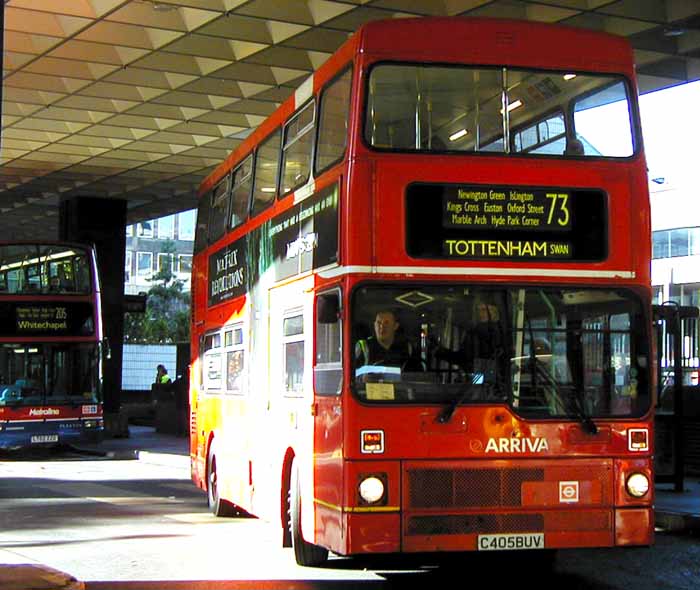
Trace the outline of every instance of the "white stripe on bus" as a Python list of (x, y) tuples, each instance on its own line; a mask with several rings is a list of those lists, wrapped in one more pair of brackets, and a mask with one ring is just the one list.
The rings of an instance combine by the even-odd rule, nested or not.
[(306, 101), (310, 99), (313, 93), (313, 76), (310, 76), (298, 87), (294, 94), (295, 100), (294, 110), (296, 111), (299, 107), (303, 105)]
[(468, 276), (475, 275), (485, 276), (490, 275), (503, 276), (507, 275), (526, 276), (538, 276), (572, 278), (608, 278), (633, 279), (636, 275), (635, 271), (617, 270), (599, 270), (548, 268), (524, 268), (500, 267), (496, 268), (480, 267), (472, 267), (466, 268), (458, 267), (400, 266), (372, 266), (357, 265), (355, 266), (341, 266), (318, 273), (324, 278), (331, 278), (356, 273), (370, 273), (434, 275)]

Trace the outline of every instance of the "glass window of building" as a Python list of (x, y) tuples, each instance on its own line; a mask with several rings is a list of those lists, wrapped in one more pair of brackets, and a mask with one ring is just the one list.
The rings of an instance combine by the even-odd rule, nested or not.
[(148, 275), (152, 273), (153, 255), (151, 252), (137, 252), (137, 274), (141, 276)]
[(687, 228), (682, 228), (680, 229), (675, 229), (670, 231), (670, 254), (672, 257), (679, 256), (687, 256), (689, 252), (688, 245), (688, 232)]
[(167, 271), (172, 272), (173, 268), (172, 267), (172, 258), (173, 258), (172, 254), (164, 253), (159, 253), (158, 256), (158, 271), (161, 272)]
[(669, 235), (667, 231), (656, 231), (652, 233), (652, 257), (655, 259), (665, 258), (669, 256)]
[(145, 221), (137, 224), (137, 233), (138, 237), (151, 238), (153, 237), (153, 225), (152, 221)]
[(172, 239), (174, 236), (174, 227), (175, 217), (172, 215), (158, 219), (157, 224), (158, 237), (162, 239)]
[(191, 273), (192, 267), (192, 255), (178, 255), (178, 271), (181, 273)]
[(700, 227), (688, 228), (689, 236), (689, 255), (700, 255)]
[(128, 282), (131, 280), (132, 264), (132, 251), (126, 251), (125, 260), (125, 281)]
[(194, 240), (195, 233), (196, 211), (195, 209), (187, 211), (178, 214), (178, 238), (181, 240), (185, 240), (190, 241)]

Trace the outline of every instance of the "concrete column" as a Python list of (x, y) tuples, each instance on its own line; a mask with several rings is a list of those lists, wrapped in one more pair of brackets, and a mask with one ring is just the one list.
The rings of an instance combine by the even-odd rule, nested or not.
[(111, 358), (103, 362), (103, 387), (106, 436), (128, 436), (128, 430), (126, 416), (122, 416), (120, 410), (124, 326), (123, 305), (125, 253), (126, 200), (86, 197), (74, 197), (60, 202), (59, 239), (92, 244), (95, 245), (101, 292), (104, 335), (108, 338), (111, 351)]

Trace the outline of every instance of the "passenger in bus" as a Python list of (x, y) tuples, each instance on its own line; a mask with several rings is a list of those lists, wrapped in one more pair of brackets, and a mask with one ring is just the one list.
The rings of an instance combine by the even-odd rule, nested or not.
[(500, 318), (500, 310), (498, 305), (494, 302), (482, 297), (476, 297), (473, 302), (472, 309), (472, 319), (464, 334), (458, 349), (452, 350), (441, 347), (436, 351), (435, 356), (439, 361), (445, 361), (458, 366), (468, 373), (482, 373), (485, 380), (495, 381), (501, 373), (499, 365), (505, 352), (505, 340)]
[(376, 365), (406, 368), (410, 369), (412, 350), (410, 344), (399, 332), (400, 324), (397, 312), (391, 309), (384, 309), (377, 312), (374, 321), (374, 336), (358, 340), (355, 347), (356, 366)]

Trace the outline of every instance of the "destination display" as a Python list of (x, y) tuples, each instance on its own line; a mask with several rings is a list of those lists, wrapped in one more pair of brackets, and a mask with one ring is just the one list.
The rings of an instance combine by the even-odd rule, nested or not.
[(600, 261), (607, 257), (608, 247), (607, 198), (603, 191), (556, 187), (530, 187), (526, 186), (437, 184), (418, 183), (408, 186), (406, 197), (407, 252), (415, 258), (439, 258), (469, 260), (559, 261), (563, 260), (584, 261)]
[(511, 188), (499, 187), (495, 188), (448, 186), (443, 189), (443, 226), (447, 228), (498, 229), (519, 229), (533, 231), (569, 231), (572, 225), (571, 206), (571, 192), (563, 190)]
[(0, 335), (5, 336), (79, 336), (90, 335), (94, 333), (93, 307), (89, 302), (35, 303), (8, 302), (0, 304)]

